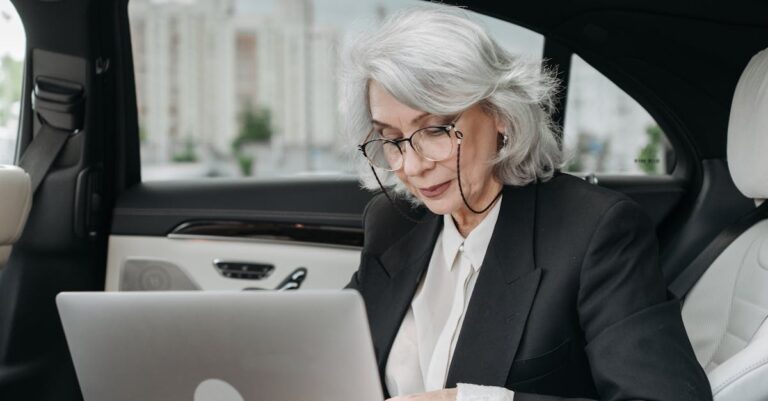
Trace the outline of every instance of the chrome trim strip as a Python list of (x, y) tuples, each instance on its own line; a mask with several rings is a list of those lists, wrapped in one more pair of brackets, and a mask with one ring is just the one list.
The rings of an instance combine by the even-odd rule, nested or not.
[(221, 236), (206, 235), (186, 234), (171, 234), (166, 235), (168, 239), (181, 240), (197, 240), (252, 243), (295, 246), (304, 246), (331, 249), (349, 250), (358, 251), (362, 250), (362, 246), (347, 245), (291, 240), (263, 238), (251, 237)]
[(290, 244), (302, 243), (313, 244), (320, 246), (337, 246), (359, 248), (363, 246), (363, 230), (359, 228), (309, 224), (254, 221), (201, 220), (184, 222), (176, 227), (168, 234), (168, 238), (210, 238), (240, 240), (257, 240), (262, 242)]

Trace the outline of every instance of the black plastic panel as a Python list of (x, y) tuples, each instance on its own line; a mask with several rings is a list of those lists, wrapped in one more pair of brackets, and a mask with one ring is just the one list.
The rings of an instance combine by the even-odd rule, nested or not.
[[(345, 228), (360, 229), (362, 212), (372, 194), (360, 188), (356, 179), (351, 177), (342, 179), (287, 180), (283, 181), (227, 180), (172, 181), (144, 183), (126, 191), (118, 201), (113, 216), (112, 235), (134, 235), (165, 236), (182, 224), (221, 221), (254, 225), (256, 223), (296, 223), (312, 227), (333, 227), (336, 232)], [(598, 176), (599, 185), (624, 192), (639, 203), (658, 225), (664, 219), (680, 200), (684, 192), (682, 180), (667, 176), (644, 177), (640, 176)], [(352, 233), (350, 238), (328, 239), (325, 243), (349, 244), (348, 240), (359, 233)]]
[(656, 226), (661, 224), (679, 202), (685, 193), (686, 182), (682, 179), (671, 176), (638, 176), (616, 175), (597, 175), (598, 185), (624, 193), (637, 202), (652, 219)]
[(112, 235), (136, 235), (165, 236), (180, 224), (204, 220), (285, 223), (297, 223), (345, 228), (361, 228), (361, 214), (372, 194), (362, 189), (354, 178), (332, 179), (325, 179), (273, 181), (227, 180), (173, 181), (144, 183), (128, 190), (120, 197), (114, 210), (112, 228)]

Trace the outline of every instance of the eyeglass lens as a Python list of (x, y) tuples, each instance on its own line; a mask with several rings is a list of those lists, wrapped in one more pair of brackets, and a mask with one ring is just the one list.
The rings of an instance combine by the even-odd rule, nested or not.
[[(453, 149), (453, 140), (450, 135), (447, 127), (428, 127), (417, 131), (412, 135), (410, 141), (415, 151), (422, 157), (431, 161), (441, 161), (450, 157)], [(368, 142), (365, 147), (365, 152), (369, 161), (375, 167), (390, 171), (397, 170), (402, 167), (403, 161), (403, 157), (408, 140), (402, 140), (396, 141), (380, 139)]]

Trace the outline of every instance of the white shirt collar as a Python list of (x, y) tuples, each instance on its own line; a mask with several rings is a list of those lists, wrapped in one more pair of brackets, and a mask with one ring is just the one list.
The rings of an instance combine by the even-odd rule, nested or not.
[(451, 271), (455, 259), (462, 245), (464, 254), (468, 257), (475, 271), (479, 270), (483, 261), (495, 226), (498, 218), (502, 197), (499, 197), (499, 199), (482, 221), (469, 234), (466, 239), (460, 234), (450, 214), (443, 215), (443, 230), (441, 238), (443, 254), (446, 268)]

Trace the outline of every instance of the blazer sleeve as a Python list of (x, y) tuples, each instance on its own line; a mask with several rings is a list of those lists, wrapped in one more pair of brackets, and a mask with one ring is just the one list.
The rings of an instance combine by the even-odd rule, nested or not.
[(582, 262), (577, 306), (580, 323), (585, 334), (587, 352), (594, 381), (602, 400), (616, 400), (705, 401), (713, 399), (706, 375), (696, 359), (682, 323), (680, 303), (676, 300), (668, 300), (666, 288), (658, 263), (658, 246), (652, 222), (639, 205), (629, 200), (620, 200), (608, 209), (595, 229)]
[(344, 288), (345, 289), (353, 289), (359, 291), (360, 280), (359, 279), (359, 270), (355, 272), (354, 272), (349, 282)]
[[(658, 246), (652, 221), (638, 205), (627, 198), (612, 204), (603, 215), (593, 232), (582, 262), (577, 304), (580, 324), (585, 334), (586, 350), (595, 384), (602, 401), (638, 400), (671, 401), (712, 401), (712, 394), (706, 375), (696, 359), (682, 323), (680, 303), (676, 300), (668, 300), (665, 283), (658, 265)], [(576, 399), (521, 393), (515, 393), (514, 401), (551, 401)]]
[(364, 264), (363, 262), (365, 258), (368, 243), (365, 238), (369, 237), (367, 230), (371, 229), (370, 228), (370, 223), (367, 223), (368, 213), (369, 210), (376, 201), (376, 196), (366, 204), (366, 205), (362, 213), (361, 221), (364, 234), (364, 246), (361, 252), (361, 257), (358, 269), (353, 274), (351, 278), (349, 283), (343, 289), (352, 289), (356, 290), (360, 292), (361, 273), (361, 269)]

